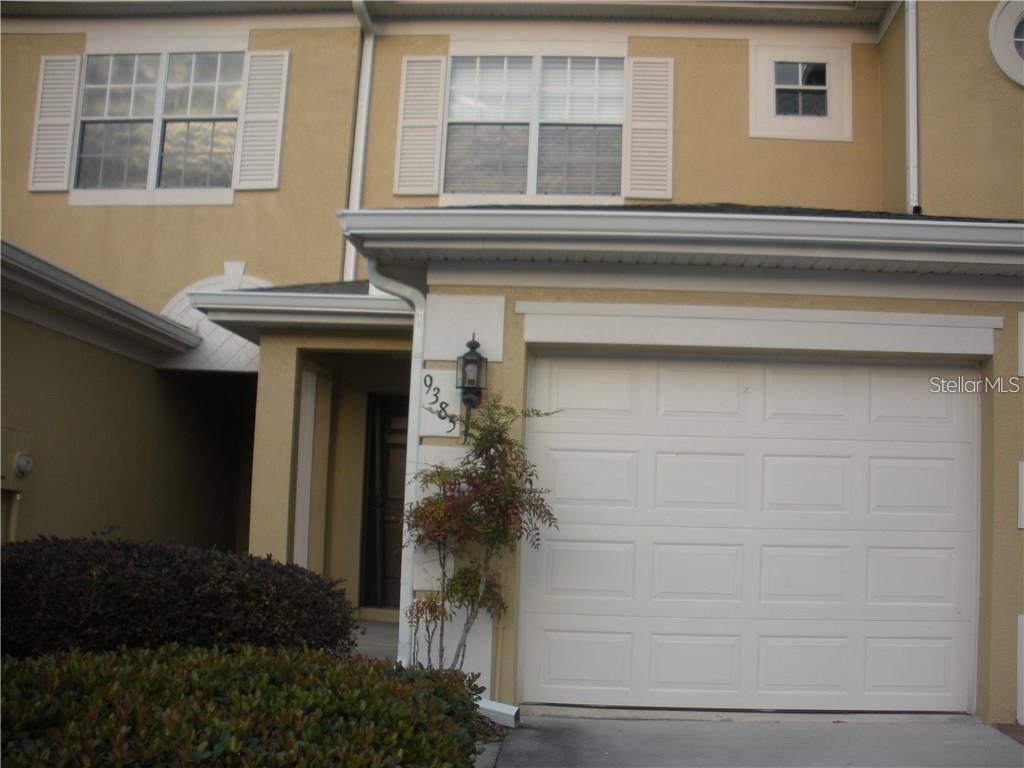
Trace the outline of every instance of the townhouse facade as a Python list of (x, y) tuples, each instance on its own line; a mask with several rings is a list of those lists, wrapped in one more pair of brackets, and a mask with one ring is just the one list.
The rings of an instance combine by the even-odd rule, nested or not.
[[(560, 523), (536, 552), (525, 547), (501, 565), (509, 611), (475, 628), (468, 661), (497, 701), (664, 707), (972, 712), (989, 721), (1021, 719), (1024, 595), (1024, 329), (1024, 6), (1020, 3), (295, 3), (182, 5), (24, 2), (3, 7), (4, 497), (6, 535), (113, 533), (243, 549), (342, 578), (364, 617), (394, 621), (417, 592), (436, 588), (431, 564), (403, 544), (402, 508), (416, 496), (415, 471), (460, 456), (455, 362), (474, 336), (488, 362), (487, 397), (552, 412), (522, 432)], [(401, 623), (398, 657), (408, 659), (411, 631)]]

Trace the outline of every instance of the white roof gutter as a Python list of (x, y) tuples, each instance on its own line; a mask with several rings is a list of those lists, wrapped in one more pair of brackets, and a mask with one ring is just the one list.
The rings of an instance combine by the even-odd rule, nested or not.
[(906, 114), (905, 119), (906, 141), (906, 212), (916, 214), (921, 213), (919, 185), (919, 166), (918, 93), (917, 15), (917, 0), (907, 0), (905, 14), (905, 98)]
[[(354, 133), (354, 140), (352, 150), (348, 203), (350, 208), (358, 210), (362, 206), (368, 127), (369, 102), (372, 84), (376, 34), (366, 0), (354, 0), (353, 10), (359, 21), (362, 32), (362, 39)], [(358, 255), (352, 243), (346, 241), (344, 250), (343, 267), (343, 280), (350, 281), (356, 278)]]
[(364, 255), (387, 261), (463, 260), (484, 261), (586, 261), (734, 265), (758, 267), (871, 270), (1011, 276), (1024, 275), (1024, 222), (1011, 222), (765, 214), (740, 212), (636, 211), (625, 209), (422, 209), (341, 211), (339, 215), (345, 235)]

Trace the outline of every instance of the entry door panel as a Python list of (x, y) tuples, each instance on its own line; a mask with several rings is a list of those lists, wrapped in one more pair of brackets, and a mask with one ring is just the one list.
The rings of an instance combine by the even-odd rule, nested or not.
[(977, 488), (976, 403), (971, 396), (930, 393), (930, 377), (970, 373), (958, 368), (690, 360), (599, 360), (563, 357), (537, 359), (531, 378), (532, 406), (558, 413), (533, 422), (529, 446), (559, 521), (559, 530), (547, 534), (540, 550), (524, 553), (521, 673), (525, 701), (638, 706), (966, 711), (973, 657)]

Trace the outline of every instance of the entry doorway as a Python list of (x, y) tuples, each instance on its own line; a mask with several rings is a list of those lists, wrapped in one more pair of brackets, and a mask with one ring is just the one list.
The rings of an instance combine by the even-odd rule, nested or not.
[(365, 470), (360, 591), (360, 605), (368, 607), (399, 608), (400, 592), (408, 410), (408, 399), (404, 397), (376, 395), (371, 394), (368, 401), (367, 422), (367, 444)]

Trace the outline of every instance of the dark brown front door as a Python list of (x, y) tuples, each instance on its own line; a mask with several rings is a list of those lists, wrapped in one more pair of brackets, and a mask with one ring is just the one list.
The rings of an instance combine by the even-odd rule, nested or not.
[(408, 402), (405, 397), (370, 396), (369, 403), (362, 557), (361, 606), (399, 607), (402, 540), (402, 522), (404, 502)]

